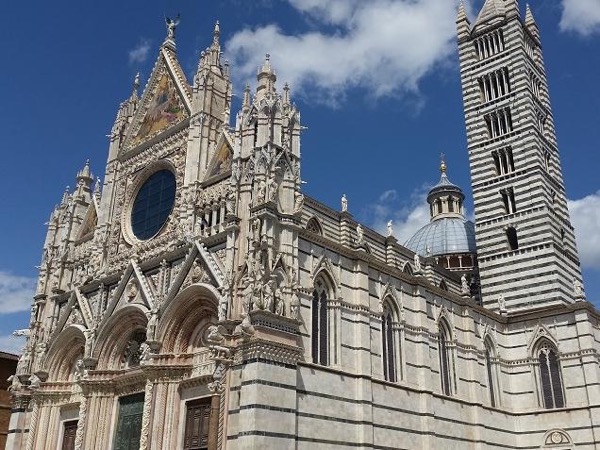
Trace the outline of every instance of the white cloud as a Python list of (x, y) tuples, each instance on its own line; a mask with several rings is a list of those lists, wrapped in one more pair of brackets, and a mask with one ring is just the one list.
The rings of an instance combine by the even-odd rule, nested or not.
[(150, 49), (150, 41), (146, 39), (142, 39), (139, 44), (128, 53), (129, 57), (129, 63), (133, 64), (137, 63), (140, 64), (146, 61), (148, 57)]
[(18, 337), (10, 335), (0, 336), (0, 351), (1, 351), (13, 354), (21, 354), (24, 347), (26, 343), (26, 337)]
[(311, 88), (321, 94), (324, 101), (334, 103), (350, 88), (363, 88), (376, 97), (418, 92), (418, 82), (436, 67), (447, 62), (447, 57), (454, 54), (457, 1), (437, 0), (287, 0), (316, 29), (296, 35), (289, 35), (275, 24), (239, 31), (226, 44), (226, 53), (244, 80), (253, 80), (266, 52), (271, 54), (273, 64), (280, 80), (289, 82), (294, 90), (304, 92)]
[(401, 199), (395, 190), (389, 190), (382, 193), (379, 198), (378, 201), (368, 207), (367, 214), (370, 217), (369, 224), (372, 228), (383, 235), (387, 235), (387, 222), (392, 219), (393, 234), (400, 244), (404, 244), (409, 239), (422, 227), (428, 223), (430, 219), (429, 207), (426, 201), (426, 196), (430, 186), (423, 186), (422, 188), (415, 191), (408, 200)]
[(583, 268), (589, 268), (600, 269), (600, 232), (598, 226), (600, 222), (600, 190), (594, 194), (590, 195), (578, 200), (569, 200), (568, 203), (570, 213), (571, 221), (575, 229), (575, 233), (578, 244), (578, 250), (581, 263)]
[(560, 25), (561, 31), (571, 31), (579, 34), (583, 36), (589, 36), (595, 33), (600, 33), (600, 0), (562, 0), (562, 6), (563, 10)]
[(0, 270), (0, 314), (12, 313), (26, 311), (30, 308), (32, 302), (35, 289), (36, 280), (33, 278), (14, 275), (8, 272)]

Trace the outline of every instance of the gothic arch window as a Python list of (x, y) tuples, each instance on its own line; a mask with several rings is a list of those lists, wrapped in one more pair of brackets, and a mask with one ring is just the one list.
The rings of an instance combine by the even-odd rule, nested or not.
[(403, 268), (403, 272), (410, 275), (413, 275), (413, 271), (411, 265), (410, 267), (410, 263), (406, 262)]
[(382, 346), (382, 357), (384, 378), (388, 381), (394, 382), (398, 380), (398, 372), (397, 368), (398, 354), (398, 348), (395, 337), (394, 324), (396, 321), (397, 315), (393, 309), (389, 300), (384, 305), (382, 317), (382, 326), (381, 330)]
[(445, 291), (448, 291), (448, 288), (446, 282), (443, 280), (441, 280), (439, 284), (439, 288)]
[(559, 408), (563, 408), (565, 405), (560, 365), (556, 349), (549, 341), (545, 340), (538, 346), (537, 354), (537, 358), (539, 366), (539, 374), (541, 402), (542, 406), (547, 409)]
[(449, 327), (445, 319), (441, 319), (439, 323), (439, 330), (438, 341), (440, 373), (442, 393), (446, 395), (452, 395), (451, 382), (451, 372), (452, 368), (451, 361), (451, 350), (449, 347), (450, 338), (451, 336)]
[(320, 224), (318, 219), (315, 217), (313, 217), (307, 221), (306, 230), (312, 233), (314, 233), (322, 236), (323, 234), (322, 228)]
[(499, 392), (497, 386), (497, 377), (496, 368), (494, 360), (496, 354), (494, 346), (490, 338), (488, 337), (484, 341), (485, 351), (485, 366), (488, 389), (489, 401), (491, 406), (495, 407), (499, 405), (498, 398)]
[(329, 350), (328, 333), (329, 320), (328, 319), (328, 310), (327, 306), (329, 294), (331, 290), (326, 282), (320, 277), (315, 282), (315, 287), (312, 298), (312, 331), (311, 335), (312, 345), (312, 358), (313, 362), (322, 365), (328, 365)]

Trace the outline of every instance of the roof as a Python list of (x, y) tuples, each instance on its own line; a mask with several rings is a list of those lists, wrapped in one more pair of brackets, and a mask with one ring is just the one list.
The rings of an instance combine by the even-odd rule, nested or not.
[(473, 222), (467, 220), (463, 218), (453, 217), (446, 217), (430, 222), (418, 231), (405, 243), (405, 247), (424, 257), (429, 256), (436, 256), (454, 254), (476, 253), (475, 231)]

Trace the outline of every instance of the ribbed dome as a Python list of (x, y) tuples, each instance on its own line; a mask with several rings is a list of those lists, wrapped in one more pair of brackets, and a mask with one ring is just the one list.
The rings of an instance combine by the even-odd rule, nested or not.
[(475, 232), (473, 223), (462, 218), (448, 217), (435, 220), (424, 226), (411, 238), (406, 242), (405, 247), (424, 257), (431, 256), (454, 254), (476, 253)]

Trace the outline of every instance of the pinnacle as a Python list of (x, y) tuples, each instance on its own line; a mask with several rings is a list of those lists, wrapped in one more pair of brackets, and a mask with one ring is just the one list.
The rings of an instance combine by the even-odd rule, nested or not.
[(215, 24), (213, 35), (213, 45), (219, 46), (220, 29), (220, 25), (218, 19)]
[(468, 19), (465, 7), (463, 0), (460, 0), (458, 12), (456, 21), (462, 21), (466, 20), (468, 23)]

